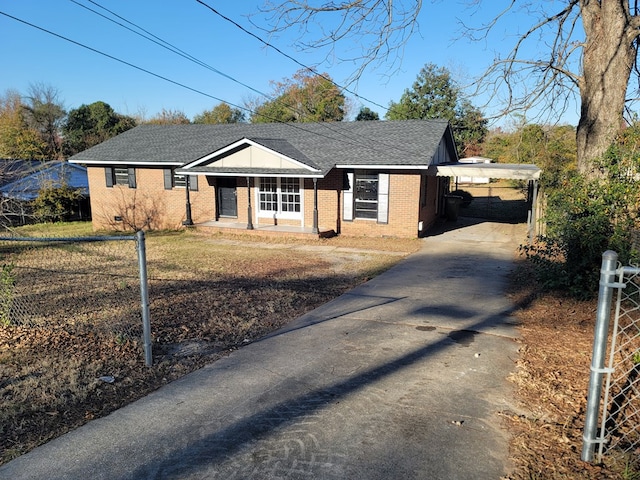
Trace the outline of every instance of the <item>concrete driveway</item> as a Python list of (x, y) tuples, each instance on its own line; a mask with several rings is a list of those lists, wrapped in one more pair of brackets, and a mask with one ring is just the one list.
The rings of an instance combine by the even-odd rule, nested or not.
[(497, 412), (510, 408), (513, 393), (506, 378), (515, 368), (517, 330), (510, 315), (513, 307), (503, 293), (518, 243), (526, 241), (526, 226), (471, 221), (461, 217), (454, 228), (424, 239), (424, 248), (384, 274), (290, 323), (287, 327), (165, 387), (107, 417), (96, 420), (0, 467), (1, 479), (415, 479), (498, 479), (509, 471), (508, 440)]

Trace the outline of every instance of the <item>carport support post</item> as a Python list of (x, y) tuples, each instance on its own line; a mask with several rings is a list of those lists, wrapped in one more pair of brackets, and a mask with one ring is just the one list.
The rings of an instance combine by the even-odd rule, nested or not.
[(147, 367), (152, 367), (152, 347), (150, 325), (150, 312), (149, 305), (148, 282), (146, 255), (145, 237), (143, 231), (139, 230), (136, 234), (140, 284), (141, 305), (143, 325), (143, 344), (145, 359), (145, 363)]
[(313, 178), (314, 194), (314, 199), (313, 222), (313, 226), (312, 233), (317, 234), (319, 233), (318, 222), (318, 199), (317, 182), (317, 178)]
[(537, 218), (537, 204), (538, 184), (538, 180), (533, 180), (532, 184), (531, 215), (530, 218), (528, 241), (529, 239), (529, 245), (533, 243), (536, 234)]
[(248, 216), (247, 229), (249, 230), (253, 230), (254, 228), (252, 221), (252, 211), (251, 196), (250, 177), (246, 177), (247, 184), (248, 204)]
[[(587, 402), (585, 423), (583, 437), (583, 446), (581, 459), (586, 462), (592, 462), (594, 457), (595, 444), (603, 440), (597, 438), (597, 425), (599, 413), (605, 361), (613, 292), (615, 285), (617, 257), (617, 252), (609, 250), (603, 253), (602, 258), (594, 340)], [(601, 431), (600, 436), (605, 434)]]

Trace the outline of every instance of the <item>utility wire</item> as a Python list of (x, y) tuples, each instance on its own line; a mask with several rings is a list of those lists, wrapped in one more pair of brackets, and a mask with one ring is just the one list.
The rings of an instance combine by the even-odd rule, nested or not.
[(232, 19), (222, 14), (212, 6), (201, 0), (196, 0), (196, 2), (207, 8), (226, 21), (232, 24), (247, 34), (253, 37), (266, 46), (274, 50), (278, 53), (285, 57), (312, 73), (330, 82), (340, 89), (345, 91), (356, 97), (366, 101), (381, 108), (386, 111), (388, 108), (378, 103), (366, 98), (347, 88), (338, 84), (330, 78), (322, 74), (318, 73), (315, 69), (304, 64), (275, 46), (260, 37), (247, 29)]
[(131, 32), (148, 40), (184, 58), (208, 69), (213, 72), (226, 78), (260, 95), (272, 100), (272, 98), (267, 94), (233, 77), (202, 61), (152, 33), (92, 0), (86, 0), (139, 30), (145, 33), (143, 34), (97, 11), (86, 6), (75, 0), (69, 0), (73, 3), (101, 17), (126, 29)]
[[(101, 5), (93, 0), (86, 0), (104, 10), (146, 34), (145, 35), (97, 11), (86, 6), (75, 0), (69, 0), (73, 3), (117, 25), (178, 55), (184, 58), (227, 78), (236, 83), (249, 89), (273, 102), (277, 102), (281, 104), (286, 108), (297, 114), (304, 114), (299, 109), (292, 105), (288, 104), (254, 88), (211, 66), (177, 47), (147, 30)], [(279, 120), (257, 112), (253, 112), (275, 122), (284, 123)], [(330, 79), (326, 79), (333, 84), (336, 84)], [(327, 126), (327, 129), (334, 130)], [(319, 76), (323, 78), (327, 77)]]
[[(285, 107), (296, 113), (302, 113), (295, 107), (272, 97), (252, 87), (209, 65), (133, 22), (108, 9), (97, 2), (93, 0), (86, 0), (146, 34), (144, 35), (135, 30), (100, 13), (82, 4), (75, 0), (69, 0), (73, 3), (77, 5), (150, 41), (180, 56), (227, 78), (265, 97), (271, 101), (276, 101), (280, 103)], [(219, 15), (226, 20), (231, 22), (235, 25), (277, 51), (306, 69), (315, 75), (326, 80), (340, 89), (342, 88), (327, 76), (318, 74), (311, 69), (275, 47), (265, 42), (250, 32), (247, 31), (241, 26), (234, 21), (214, 10)], [(386, 147), (394, 147), (386, 144), (376, 139), (366, 139), (353, 137), (340, 130), (335, 129), (330, 126), (330, 122), (321, 122), (324, 128), (342, 137), (351, 140), (352, 144), (361, 143), (363, 139), (366, 142), (377, 142)], [(259, 114), (269, 120), (280, 123), (287, 123), (263, 114)], [(365, 146), (370, 147), (369, 143)]]
[[(150, 75), (193, 92), (251, 113), (257, 113), (250, 109), (233, 103), (220, 98), (154, 72), (104, 52), (32, 23), (14, 16), (3, 11), (0, 11), (1, 15), (38, 30), (110, 59)], [(335, 130), (329, 127), (330, 122), (320, 122), (324, 126), (333, 132), (348, 140), (352, 144), (366, 147), (375, 151), (385, 152), (374, 147), (371, 142), (380, 144), (385, 147), (391, 147), (397, 150), (403, 150), (409, 153), (415, 154), (416, 152), (400, 148), (396, 145), (388, 145), (383, 142), (376, 141), (375, 139), (363, 139), (367, 142), (361, 142), (343, 132)], [(277, 119), (266, 117), (276, 123), (280, 123), (296, 129), (317, 135), (333, 141), (335, 137), (309, 130), (303, 127), (305, 123), (293, 123), (283, 122)]]
[[(161, 75), (131, 63), (109, 54), (96, 49), (44, 28), (14, 16), (0, 10), (0, 15), (4, 16), (21, 23), (51, 35), (103, 56), (158, 78), (186, 89), (213, 99), (219, 102), (224, 102), (224, 100), (212, 95)], [(225, 102), (237, 108), (247, 109), (229, 102)]]

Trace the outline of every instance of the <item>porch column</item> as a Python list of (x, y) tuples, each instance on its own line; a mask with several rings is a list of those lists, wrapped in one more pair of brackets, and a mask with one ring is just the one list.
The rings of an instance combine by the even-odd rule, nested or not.
[(319, 233), (318, 222), (318, 199), (317, 182), (317, 178), (313, 178), (314, 196), (313, 224), (312, 233), (317, 234)]
[(253, 230), (254, 228), (252, 221), (252, 209), (251, 198), (250, 181), (250, 177), (246, 177), (247, 184), (248, 204), (248, 216), (247, 229), (249, 230)]
[(186, 195), (186, 218), (183, 222), (183, 226), (193, 226), (191, 207), (190, 200), (190, 176), (185, 174), (186, 188), (185, 187)]

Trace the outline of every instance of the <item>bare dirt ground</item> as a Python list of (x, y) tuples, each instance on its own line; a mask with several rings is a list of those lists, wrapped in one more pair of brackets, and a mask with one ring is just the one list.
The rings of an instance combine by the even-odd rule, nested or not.
[[(348, 239), (314, 243), (313, 248), (324, 247), (322, 255), (312, 254), (303, 241), (293, 240), (286, 244), (267, 239), (216, 237), (215, 248), (227, 247), (204, 262), (202, 245), (211, 240), (195, 236), (186, 244), (200, 254), (197, 264), (183, 264), (187, 249), (165, 266), (172, 275), (151, 278), (152, 310), (154, 321), (154, 367), (144, 367), (138, 342), (125, 337), (72, 328), (34, 328), (26, 326), (0, 326), (0, 396), (3, 405), (0, 415), (0, 464), (95, 418), (101, 417), (271, 331), (362, 282), (419, 248), (420, 242), (378, 239), (350, 244)], [(509, 295), (518, 306), (522, 346), (517, 370), (512, 377), (522, 409), (517, 412), (500, 412), (512, 437), (511, 454), (515, 467), (508, 479), (638, 479), (638, 466), (626, 459), (612, 460), (606, 465), (592, 465), (579, 461), (595, 314), (595, 302), (581, 302), (538, 290), (524, 261), (513, 273)], [(152, 241), (150, 265), (173, 250), (172, 242)], [(115, 380), (101, 379), (106, 373)]]

